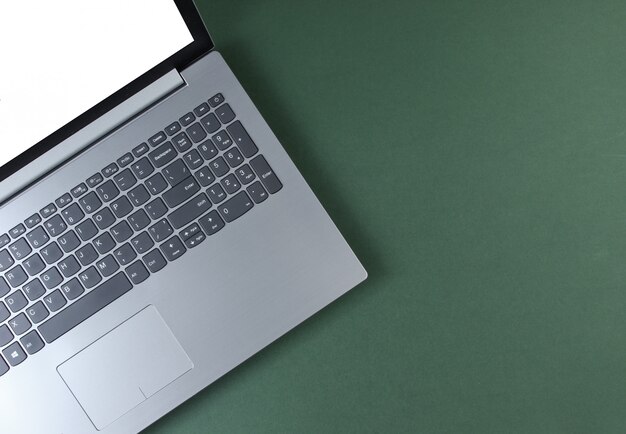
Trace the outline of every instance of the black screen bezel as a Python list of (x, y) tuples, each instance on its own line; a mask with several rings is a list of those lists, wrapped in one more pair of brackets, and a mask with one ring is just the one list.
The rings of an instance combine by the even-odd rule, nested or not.
[[(173, 69), (182, 70), (194, 61), (214, 48), (214, 44), (205, 26), (197, 8), (193, 0), (173, 0), (177, 6), (193, 38), (193, 42), (189, 44), (174, 54), (76, 118), (68, 123), (2, 166), (0, 166), (0, 182), (14, 174), (89, 124)], [(12, 65), (16, 67), (20, 65)]]

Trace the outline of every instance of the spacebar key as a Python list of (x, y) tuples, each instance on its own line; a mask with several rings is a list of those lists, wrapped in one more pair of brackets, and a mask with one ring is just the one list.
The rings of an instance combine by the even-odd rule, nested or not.
[(47, 343), (51, 343), (90, 317), (132, 289), (132, 285), (123, 271), (101, 285), (92, 290), (86, 295), (56, 315), (46, 322), (39, 326), (38, 330)]

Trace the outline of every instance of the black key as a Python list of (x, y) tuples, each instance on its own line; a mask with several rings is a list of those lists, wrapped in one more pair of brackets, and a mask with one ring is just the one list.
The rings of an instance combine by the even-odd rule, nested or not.
[(170, 222), (175, 229), (179, 229), (187, 225), (211, 208), (212, 204), (204, 193), (202, 193), (169, 215), (168, 218)]
[(126, 221), (123, 221), (111, 228), (111, 233), (116, 241), (119, 243), (123, 242), (129, 239), (133, 235), (133, 231)]
[(186, 248), (178, 236), (174, 236), (160, 246), (161, 251), (167, 259), (167, 260), (171, 262), (179, 258), (186, 252)]
[(150, 198), (150, 194), (147, 190), (144, 185), (139, 185), (127, 193), (128, 197), (134, 206), (139, 207), (146, 203)]
[(10, 320), (8, 324), (12, 331), (14, 335), (19, 335), (23, 334), (30, 329), (32, 325), (25, 313), (21, 313)]
[(194, 113), (197, 117), (201, 117), (209, 113), (210, 112), (210, 108), (208, 104), (206, 103), (202, 103), (202, 104), (194, 109)]
[(85, 194), (88, 190), (88, 186), (84, 183), (82, 183), (72, 189), (71, 193), (74, 198), (78, 198)]
[(30, 321), (35, 324), (39, 323), (49, 316), (49, 313), (43, 302), (39, 301), (27, 309), (26, 312)]
[(131, 240), (131, 244), (135, 250), (139, 254), (144, 254), (154, 246), (154, 242), (153, 242), (151, 237), (149, 236), (147, 232), (143, 232)]
[(202, 166), (203, 162), (204, 162), (197, 150), (193, 149), (183, 156), (183, 159), (189, 168), (189, 169), (194, 170)]
[(45, 219), (49, 217), (55, 213), (57, 209), (55, 205), (51, 203), (45, 207), (40, 210), (40, 212), (41, 216)]
[(58, 239), (59, 244), (65, 253), (69, 253), (74, 250), (80, 245), (80, 241), (78, 237), (74, 231), (69, 231)]
[(51, 289), (59, 285), (63, 280), (63, 278), (60, 273), (56, 267), (53, 267), (41, 274), (40, 278), (43, 283), (47, 289)]
[(150, 159), (155, 167), (159, 168), (164, 166), (173, 160), (178, 155), (171, 143), (167, 142), (158, 148), (153, 151), (148, 155)]
[(18, 290), (6, 297), (5, 301), (7, 305), (12, 312), (16, 313), (23, 309), (23, 308), (27, 306), (28, 302), (22, 291)]
[[(218, 119), (215, 115), (216, 114), (211, 113), (203, 118), (201, 121), (204, 128), (209, 134), (212, 134), (219, 130), (221, 127), (220, 121)], [(193, 136), (192, 139), (193, 141)]]
[(4, 271), (14, 264), (14, 260), (8, 252), (7, 250), (4, 250), (0, 251), (0, 272)]
[(149, 147), (146, 143), (142, 143), (133, 149), (132, 152), (135, 157), (138, 158), (140, 157), (149, 151)]
[(217, 107), (224, 102), (224, 98), (222, 94), (220, 93), (218, 93), (208, 100), (209, 104), (214, 108)]
[(95, 192), (91, 192), (85, 196), (78, 201), (82, 209), (88, 214), (90, 214), (98, 210), (102, 205), (102, 203)]
[(235, 220), (240, 217), (247, 212), (254, 206), (252, 201), (246, 193), (242, 191), (226, 202), (218, 206), (218, 210), (225, 221), (229, 223)]
[(227, 127), (227, 130), (242, 153), (246, 158), (250, 158), (258, 152), (258, 148), (252, 140), (243, 126), (240, 121), (237, 121)]
[(120, 268), (118, 264), (112, 255), (108, 255), (96, 263), (96, 266), (104, 278), (106, 278), (110, 276), (116, 272)]
[(26, 272), (31, 276), (33, 276), (41, 272), (45, 268), (45, 264), (41, 257), (37, 254), (34, 255), (25, 260), (22, 264)]
[(118, 172), (119, 168), (116, 163), (112, 163), (106, 167), (102, 170), (102, 174), (107, 178), (112, 176)]
[(74, 300), (81, 296), (84, 292), (84, 289), (78, 278), (74, 278), (61, 286), (61, 290), (65, 296), (69, 300)]
[(122, 168), (130, 164), (134, 159), (133, 155), (130, 152), (125, 154), (117, 160), (117, 164)]
[(198, 224), (194, 223), (188, 227), (183, 230), (180, 234), (181, 240), (185, 241), (190, 238), (191, 238), (201, 232), (200, 226)]
[(34, 280), (24, 285), (22, 288), (29, 300), (33, 301), (36, 300), (45, 294), (46, 290), (43, 285), (39, 279), (34, 279)]
[(0, 327), (0, 347), (3, 347), (10, 343), (13, 339), (13, 334), (10, 329), (7, 325), (3, 325), (1, 326)]
[(221, 183), (227, 193), (231, 195), (238, 191), (241, 187), (241, 185), (233, 173), (228, 175), (221, 180)]
[(67, 301), (59, 289), (55, 290), (57, 291), (52, 292), (43, 299), (44, 304), (45, 304), (47, 309), (51, 312), (55, 312), (57, 311), (67, 304)]
[(44, 221), (44, 226), (47, 232), (52, 236), (57, 236), (63, 233), (67, 229), (67, 225), (63, 220), (60, 215), (56, 215), (45, 222)]
[(98, 228), (102, 230), (107, 228), (112, 225), (115, 221), (115, 217), (109, 208), (105, 208), (95, 214), (93, 218)]
[(18, 366), (20, 364), (27, 358), (26, 352), (22, 348), (18, 342), (15, 342), (1, 352), (4, 357), (12, 367)]
[(162, 131), (157, 133), (148, 139), (148, 143), (152, 146), (156, 146), (162, 143), (166, 140), (166, 136), (164, 132), (163, 133)]
[(206, 141), (199, 145), (198, 144), (198, 149), (203, 158), (208, 161), (212, 159), (218, 155), (218, 151), (217, 149), (211, 140), (206, 140)]
[(67, 257), (61, 261), (57, 265), (58, 269), (60, 270), (64, 277), (68, 278), (74, 275), (80, 271), (81, 267), (79, 263), (73, 255)]
[(205, 167), (203, 167), (195, 173), (195, 176), (199, 183), (202, 187), (206, 187), (213, 183), (215, 181), (215, 177), (211, 171), (206, 165)]
[(149, 216), (154, 220), (158, 219), (167, 213), (167, 207), (163, 201), (159, 197), (146, 205), (145, 209)]
[(121, 191), (125, 191), (129, 189), (137, 183), (137, 179), (129, 169), (126, 169), (114, 176), (114, 180), (117, 185)]
[(87, 241), (94, 237), (98, 233), (98, 229), (95, 225), (91, 219), (87, 219), (76, 227), (76, 232), (83, 241)]
[(233, 142), (231, 138), (226, 131), (227, 130), (222, 130), (213, 136), (212, 139), (213, 143), (222, 151), (227, 149), (232, 146), (234, 142)]
[(154, 250), (147, 254), (143, 258), (144, 263), (151, 273), (155, 273), (162, 269), (167, 263), (167, 262), (161, 253), (158, 249), (154, 249)]
[(56, 242), (52, 242), (41, 250), (40, 253), (44, 260), (48, 264), (52, 264), (58, 261), (62, 256), (62, 252), (59, 246)]
[(283, 185), (280, 181), (263, 156), (259, 155), (250, 161), (250, 164), (260, 179), (264, 186), (271, 195), (277, 192), (282, 189)]
[(192, 144), (192, 143), (188, 136), (184, 132), (175, 136), (172, 140), (173, 143), (179, 152), (184, 152), (191, 148)]
[(22, 267), (18, 265), (10, 270), (5, 274), (5, 278), (11, 287), (15, 288), (23, 284), (28, 278), (27, 274)]
[(35, 229), (26, 235), (26, 238), (32, 247), (37, 249), (41, 247), (49, 241), (49, 236), (41, 226)]
[(189, 249), (191, 249), (197, 246), (201, 243), (206, 239), (206, 235), (202, 232), (200, 232), (195, 235), (191, 237), (184, 241), (185, 246)]
[(244, 160), (243, 157), (238, 149), (239, 148), (234, 147), (225, 152), (224, 156), (229, 165), (233, 168), (235, 168), (242, 164)]
[(250, 183), (255, 179), (255, 174), (247, 163), (236, 170), (235, 173), (240, 182), (244, 185), (246, 185)]
[(78, 278), (82, 284), (86, 289), (90, 289), (94, 287), (101, 282), (102, 278), (94, 266), (91, 266), (83, 272), (79, 274)]
[(142, 208), (128, 217), (128, 221), (135, 232), (142, 230), (150, 224), (150, 218)]
[(218, 177), (222, 177), (223, 176), (229, 172), (230, 168), (223, 158), (222, 157), (218, 157), (209, 163), (209, 166), (214, 174)]
[(195, 115), (192, 113), (190, 112), (188, 113), (179, 119), (180, 123), (185, 127), (192, 123), (195, 119)]
[(10, 317), (10, 312), (6, 306), (3, 302), (0, 302), (0, 322), (3, 322)]
[(142, 262), (139, 260), (132, 264), (126, 269), (126, 273), (129, 278), (134, 285), (140, 284), (148, 278), (150, 274)]
[(44, 342), (35, 330), (34, 330), (29, 333), (20, 339), (20, 342), (22, 346), (26, 351), (30, 355), (36, 354), (39, 351), (44, 347)]
[(44, 303), (48, 310), (52, 312), (55, 312), (59, 310), (68, 303), (67, 302), (60, 290), (55, 290), (44, 298)]
[(107, 231), (96, 238), (93, 242), (94, 247), (97, 249), (100, 254), (105, 254), (111, 250), (115, 247), (116, 243), (112, 237)]
[[(95, 261), (98, 258), (99, 254), (91, 244), (87, 244), (76, 251), (76, 256), (82, 265), (85, 266), (89, 265)], [(61, 262), (58, 266), (60, 267)], [(70, 276), (65, 276), (68, 277)]]
[(9, 371), (9, 367), (2, 357), (0, 357), (0, 377), (4, 375), (5, 373)]
[(137, 255), (129, 243), (126, 243), (112, 253), (114, 257), (121, 266), (125, 266), (135, 259)]
[(14, 239), (20, 236), (25, 233), (26, 229), (24, 225), (22, 224), (20, 224), (18, 225), (9, 231), (9, 233), (13, 239)]
[(187, 167), (181, 159), (178, 159), (172, 163), (168, 166), (164, 168), (162, 173), (171, 186), (175, 186), (190, 176), (190, 172)]
[[(0, 297), (2, 297), (6, 295), (10, 290), (10, 286), (8, 285), (4, 279), (5, 278), (0, 277)], [(0, 319), (0, 322), (4, 320)], [(1, 318), (1, 314), (0, 316)]]
[(205, 131), (199, 123), (194, 123), (194, 124), (190, 126), (187, 130), (187, 132), (189, 136), (193, 143), (198, 143), (205, 139), (207, 137), (207, 133)]
[(164, 191), (168, 186), (166, 181), (160, 173), (158, 173), (149, 178), (145, 183), (147, 187), (151, 194), (156, 195)]
[(173, 233), (173, 229), (166, 219), (162, 219), (149, 228), (148, 231), (150, 235), (156, 243), (163, 241)]
[(100, 184), (104, 180), (103, 176), (99, 173), (97, 173), (93, 175), (86, 181), (89, 187), (93, 188)]
[(163, 198), (169, 207), (172, 208), (177, 206), (186, 201), (199, 191), (200, 187), (196, 180), (191, 176), (163, 194)]
[(9, 234), (4, 234), (0, 236), (0, 248), (1, 248), (5, 246), (10, 242), (10, 237), (7, 235)]
[(51, 343), (118, 298), (132, 289), (132, 285), (124, 273), (120, 273), (115, 276), (90, 292), (63, 311), (51, 318), (40, 326), (38, 330), (47, 343)]
[(181, 125), (177, 122), (173, 122), (172, 124), (168, 125), (165, 129), (166, 134), (169, 136), (171, 136), (177, 133), (181, 130)]
[(211, 200), (214, 204), (218, 204), (225, 200), (226, 198), (226, 193), (222, 187), (219, 183), (217, 183), (207, 189), (207, 192)]
[(220, 106), (214, 111), (222, 124), (227, 124), (231, 122), (235, 118), (235, 114), (229, 104), (224, 104)]
[[(39, 214), (35, 213), (24, 222), (27, 228), (31, 229), (38, 224), (41, 223), (42, 219)], [(2, 247), (1, 243), (0, 242), (0, 247)]]
[(58, 208), (62, 208), (68, 205), (72, 202), (72, 197), (68, 192), (57, 199), (55, 202)]
[(120, 197), (111, 203), (110, 207), (114, 214), (119, 218), (125, 217), (127, 215), (133, 210), (133, 206), (125, 195)]
[(105, 202), (108, 202), (116, 198), (120, 194), (119, 190), (116, 186), (113, 181), (109, 180), (97, 188), (96, 191), (101, 199)]
[(62, 215), (67, 224), (72, 225), (76, 224), (83, 219), (85, 215), (78, 204), (74, 203), (65, 209), (61, 211), (61, 215)]
[(215, 234), (225, 226), (224, 222), (217, 212), (215, 210), (208, 213), (207, 215), (200, 218), (199, 223), (202, 227), (208, 236)]
[(148, 159), (148, 158), (144, 157), (132, 165), (131, 168), (133, 172), (138, 179), (144, 179), (154, 172), (154, 168)]
[[(19, 240), (9, 246), (9, 250), (13, 257), (17, 260), (23, 259), (32, 252), (31, 248), (24, 238), (20, 238)], [(43, 235), (46, 237), (48, 236), (44, 233), (42, 228)]]

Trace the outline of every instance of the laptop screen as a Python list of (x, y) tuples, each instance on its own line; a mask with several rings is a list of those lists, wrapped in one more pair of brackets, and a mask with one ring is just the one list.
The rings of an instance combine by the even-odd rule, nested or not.
[(18, 1), (0, 1), (0, 118), (0, 168), (5, 164), (183, 48), (193, 42), (193, 37), (173, 0), (109, 0), (98, 2), (79, 0), (22, 0)]

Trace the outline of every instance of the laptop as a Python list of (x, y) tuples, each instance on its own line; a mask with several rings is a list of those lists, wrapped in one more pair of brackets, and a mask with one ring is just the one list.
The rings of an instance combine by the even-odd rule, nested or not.
[(98, 3), (73, 0), (4, 2), (0, 6), (0, 46), (3, 62), (0, 72), (0, 431), (4, 433), (138, 433), (365, 279), (366, 272), (214, 45), (192, 0), (110, 0)]

